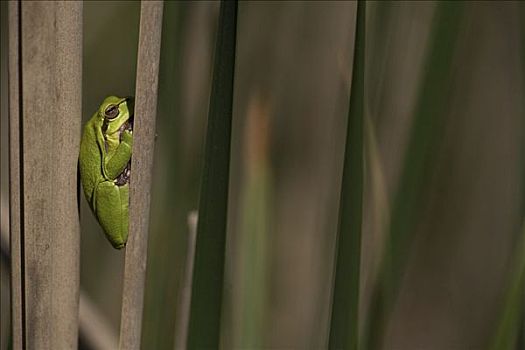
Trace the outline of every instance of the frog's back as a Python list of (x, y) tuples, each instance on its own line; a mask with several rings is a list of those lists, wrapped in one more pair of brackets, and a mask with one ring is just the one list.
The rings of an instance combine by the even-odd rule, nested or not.
[(80, 147), (79, 164), (81, 180), (84, 192), (91, 207), (92, 205), (92, 198), (94, 189), (97, 183), (101, 181), (103, 177), (101, 166), (102, 163), (100, 150), (97, 143), (95, 121), (95, 116), (86, 123), (83, 130)]

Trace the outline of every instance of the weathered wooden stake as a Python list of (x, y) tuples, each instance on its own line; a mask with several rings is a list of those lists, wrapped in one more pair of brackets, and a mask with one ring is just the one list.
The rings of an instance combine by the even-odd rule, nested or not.
[(141, 8), (138, 55), (137, 64), (135, 117), (134, 122), (134, 142), (131, 168), (132, 172), (130, 184), (130, 219), (129, 238), (126, 249), (120, 337), (120, 349), (140, 349), (143, 310), (149, 224), (151, 183), (153, 163), (155, 131), (155, 122), (157, 106), (157, 93), (163, 6), (163, 1), (142, 1)]
[(10, 200), (12, 263), (13, 273), (12, 283), (13, 339), (14, 349), (73, 349), (77, 347), (78, 337), (79, 259), (80, 230), (77, 203), (77, 164), (80, 135), (81, 112), (82, 38), (82, 2), (32, 2), (10, 2), (9, 26), (10, 152)]

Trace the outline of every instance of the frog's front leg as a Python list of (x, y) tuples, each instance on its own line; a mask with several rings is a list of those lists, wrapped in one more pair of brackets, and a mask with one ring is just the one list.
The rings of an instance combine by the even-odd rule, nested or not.
[(117, 178), (122, 172), (128, 163), (131, 158), (132, 150), (132, 140), (133, 142), (132, 134), (128, 131), (124, 131), (122, 135), (122, 140), (118, 146), (112, 154), (109, 154), (104, 157), (104, 162), (105, 174), (108, 179), (113, 180)]
[(120, 187), (111, 181), (103, 181), (98, 184), (95, 189), (94, 200), (94, 205), (97, 217), (113, 247), (120, 249), (124, 247), (127, 241), (128, 235), (128, 222), (129, 190), (128, 183)]

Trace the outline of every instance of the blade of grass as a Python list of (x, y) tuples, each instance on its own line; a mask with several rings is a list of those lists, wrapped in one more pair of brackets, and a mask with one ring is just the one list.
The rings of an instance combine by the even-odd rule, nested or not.
[[(520, 23), (520, 51), (522, 62), (525, 57), (525, 3), (519, 3)], [(518, 342), (518, 349), (523, 349), (525, 346), (525, 302), (521, 307), (521, 316), (520, 323), (521, 325), (519, 333)], [(522, 133), (521, 142), (521, 150), (522, 154), (521, 161), (521, 178), (525, 180), (525, 118), (522, 118), (522, 125), (521, 129)], [(521, 190), (521, 212), (523, 217), (525, 217), (525, 183)], [(522, 298), (525, 298), (525, 281), (524, 283), (524, 287), (522, 290)], [(525, 81), (525, 75), (522, 75), (522, 81)], [(522, 83), (522, 86), (525, 86), (525, 84)]]
[(220, 11), (214, 62), (214, 67), (205, 152), (205, 159), (199, 209), (199, 217), (195, 257), (188, 339), (189, 349), (204, 348), (219, 348), (220, 336), (220, 327), (224, 269), (230, 156), (230, 147), (236, 38), (237, 1), (222, 1)]
[[(525, 185), (521, 190), (522, 199), (521, 208), (521, 212), (524, 219), (522, 224), (514, 257), (510, 279), (504, 296), (502, 309), (499, 317), (495, 332), (493, 336), (490, 349), (496, 350), (503, 349), (523, 349), (524, 335), (523, 330), (525, 320), (524, 310), (525, 304), (523, 300), (525, 296), (525, 195)], [(521, 59), (525, 58), (525, 4), (521, 3), (519, 5)], [(525, 130), (522, 125), (521, 172), (522, 179), (525, 173)], [(525, 85), (522, 83), (522, 91)], [(525, 119), (521, 119), (523, 125)]]
[(416, 101), (414, 121), (398, 189), (392, 207), (392, 214), (377, 283), (372, 295), (369, 320), (365, 330), (363, 349), (381, 349), (387, 318), (393, 304), (404, 269), (405, 264), (422, 200), (421, 195), (426, 179), (431, 172), (436, 153), (435, 149), (443, 132), (444, 116), (447, 111), (454, 49), (460, 26), (463, 4), (454, 2), (438, 2), (433, 27), (433, 33), (422, 74), (420, 93)]
[(358, 312), (360, 257), (362, 210), (363, 176), (363, 133), (365, 46), (365, 29), (366, 7), (365, 1), (359, 1), (357, 5), (356, 31), (355, 37), (353, 67), (347, 129), (347, 134), (339, 213), (339, 223), (337, 243), (337, 251), (329, 342), (329, 348), (358, 349)]
[(232, 347), (238, 349), (253, 349), (264, 348), (264, 337), (267, 320), (269, 282), (268, 278), (269, 242), (271, 235), (272, 212), (271, 205), (273, 194), (272, 168), (269, 161), (270, 120), (272, 111), (269, 101), (257, 92), (250, 97), (247, 109), (245, 125), (243, 133), (242, 159), (243, 175), (241, 179), (240, 192), (239, 219), (238, 250), (232, 248), (232, 255), (238, 255), (228, 263), (235, 266), (229, 270), (236, 269), (232, 273), (235, 277), (232, 295), (234, 306), (232, 318), (234, 331)]

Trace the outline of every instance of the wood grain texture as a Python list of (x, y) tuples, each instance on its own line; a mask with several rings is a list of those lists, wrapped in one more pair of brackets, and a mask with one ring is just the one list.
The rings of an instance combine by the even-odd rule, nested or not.
[(9, 126), (8, 118), (9, 114), (8, 109), (9, 105), (8, 100), (8, 57), (9, 53), (8, 46), (8, 9), (9, 3), (3, 0), (0, 4), (0, 77), (3, 77), (0, 81), (0, 253), (0, 350), (8, 350), (8, 343), (11, 339), (11, 316), (9, 311), (11, 307), (10, 287), (9, 238), (9, 168), (8, 164), (9, 154)]
[(157, 102), (157, 93), (160, 51), (163, 5), (163, 1), (143, 1), (141, 5), (139, 40), (137, 63), (135, 116), (134, 123), (134, 144), (131, 168), (132, 172), (130, 182), (130, 219), (129, 237), (126, 249), (123, 293), (120, 338), (120, 349), (140, 349), (145, 282), (150, 206), (150, 197), (154, 150), (155, 131)]
[(21, 253), (21, 240), (20, 221), (21, 217), (20, 204), (20, 128), (19, 130), (20, 114), (19, 106), (20, 104), (19, 49), (19, 1), (10, 1), (8, 9), (9, 33), (8, 41), (9, 53), (9, 74), (8, 78), (9, 100), (9, 172), (10, 182), (9, 187), (10, 195), (9, 200), (10, 230), (11, 274), (11, 306), (13, 349), (21, 349), (23, 344), (22, 289), (22, 281), (23, 275)]
[[(22, 283), (24, 287), (22, 305), (25, 315), (23, 326), (25, 347), (31, 349), (73, 349), (77, 347), (78, 337), (79, 259), (80, 232), (77, 197), (77, 163), (79, 148), (81, 119), (82, 31), (82, 2), (38, 2), (21, 2), (21, 36), (18, 41), (21, 46), (21, 87), (20, 122), (21, 138), (18, 151), (21, 156), (20, 167), (20, 199), (21, 212), (20, 223), (23, 277)], [(13, 142), (13, 153), (17, 145)]]

